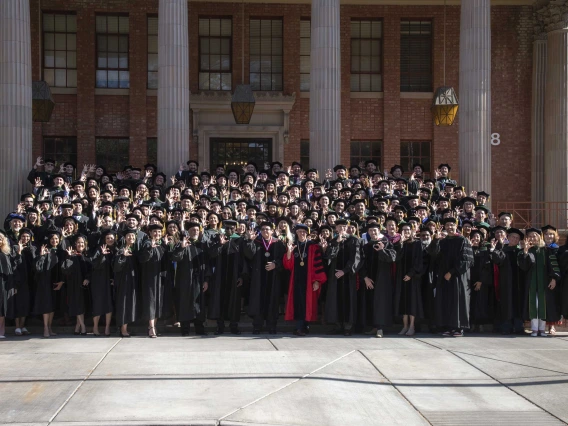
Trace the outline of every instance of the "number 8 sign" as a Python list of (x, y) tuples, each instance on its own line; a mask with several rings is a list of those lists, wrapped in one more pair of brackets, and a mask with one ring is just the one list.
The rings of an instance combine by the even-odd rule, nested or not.
[(496, 146), (500, 145), (501, 141), (500, 140), (500, 134), (498, 133), (492, 133), (491, 136), (491, 144), (495, 146)]

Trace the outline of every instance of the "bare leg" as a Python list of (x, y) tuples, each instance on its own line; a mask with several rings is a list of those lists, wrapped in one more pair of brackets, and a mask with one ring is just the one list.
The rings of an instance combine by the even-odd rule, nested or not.
[(58, 334), (54, 332), (53, 332), (52, 328), (52, 324), (54, 316), (54, 312), (50, 312), (52, 313), (49, 313), (49, 317), (48, 324), (49, 332), (51, 336), (55, 336)]
[(403, 328), (399, 333), (399, 335), (405, 335), (408, 330), (408, 315), (403, 315)]
[(43, 337), (50, 337), (50, 326), (49, 319), (50, 315), (48, 312), (47, 314), (43, 314), (44, 332)]
[(408, 336), (413, 336), (415, 333), (415, 316), (410, 315), (410, 323), (409, 328), (406, 334)]
[(105, 335), (110, 335), (110, 325), (112, 316), (112, 312), (108, 313), (106, 313), (105, 318)]
[(155, 327), (155, 319), (151, 319), (153, 320), (149, 320), (149, 325), (148, 329), (149, 329), (148, 333), (149, 337), (155, 338), (156, 336), (157, 338)]
[(95, 336), (99, 336), (100, 335), (98, 327), (99, 322), (100, 318), (100, 316), (94, 316), (93, 319), (93, 333)]
[(77, 315), (77, 321), (79, 325), (79, 331), (82, 333), (86, 333), (86, 327), (84, 321), (84, 314), (80, 314), (82, 315)]
[(127, 325), (129, 324), (123, 324), (121, 327), (121, 334), (125, 336), (128, 336), (129, 335), (127, 329)]

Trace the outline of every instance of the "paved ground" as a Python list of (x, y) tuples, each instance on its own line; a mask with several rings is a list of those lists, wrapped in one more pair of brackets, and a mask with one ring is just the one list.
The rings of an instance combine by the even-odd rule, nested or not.
[(9, 338), (0, 342), (0, 422), (31, 425), (163, 425), (167, 424), (192, 425), (452, 425), (550, 425), (568, 423), (568, 406), (565, 401), (568, 388), (568, 336), (549, 338), (474, 336), (459, 338), (443, 338), (424, 334), (411, 338), (389, 336), (384, 338), (312, 336), (308, 338), (254, 336), (130, 338), (59, 337), (46, 340), (39, 338)]

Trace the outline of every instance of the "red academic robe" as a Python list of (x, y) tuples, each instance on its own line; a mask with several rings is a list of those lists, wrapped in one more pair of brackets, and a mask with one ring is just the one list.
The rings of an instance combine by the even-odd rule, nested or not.
[[(323, 267), (322, 253), (318, 244), (313, 244), (308, 247), (308, 256), (307, 260), (308, 274), (308, 280), (306, 288), (306, 321), (313, 321), (317, 320), (317, 303), (321, 290), (321, 286), (327, 281), (327, 277)], [(289, 260), (286, 253), (283, 258), (283, 267), (291, 272), (290, 276), (289, 285), (288, 297), (285, 316), (285, 321), (290, 321), (294, 320), (294, 273), (295, 259), (293, 254)], [(312, 284), (316, 281), (320, 282), (320, 286), (317, 291), (313, 291)]]

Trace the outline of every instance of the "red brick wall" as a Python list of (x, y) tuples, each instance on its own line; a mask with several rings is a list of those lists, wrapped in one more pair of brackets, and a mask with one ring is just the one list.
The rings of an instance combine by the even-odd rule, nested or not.
[[(78, 17), (78, 86), (76, 95), (54, 95), (57, 105), (51, 122), (42, 125), (34, 124), (33, 151), (34, 158), (42, 153), (42, 136), (78, 136), (78, 164), (95, 162), (95, 136), (130, 136), (130, 163), (139, 166), (146, 162), (146, 138), (157, 136), (157, 96), (147, 96), (146, 85), (147, 53), (147, 15), (158, 13), (158, 0), (103, 0), (95, 2), (78, 0), (41, 0), (41, 7), (43, 11), (75, 10)], [(404, 18), (433, 19), (433, 88), (443, 85), (443, 6), (361, 6), (341, 6), (342, 115), (342, 162), (349, 163), (349, 141), (353, 139), (384, 140), (383, 169), (400, 162), (400, 140), (432, 140), (432, 167), (446, 161), (453, 165), (452, 176), (459, 176), (458, 151), (458, 132), (459, 118), (454, 126), (447, 128), (432, 125), (429, 99), (400, 98), (399, 63), (400, 50), (399, 21)], [(494, 185), (491, 189), (494, 200), (530, 200), (530, 112), (532, 31), (530, 7), (494, 6), (492, 12), (492, 131), (501, 133), (502, 145), (492, 148)], [(300, 97), (299, 54), (299, 20), (310, 15), (310, 4), (271, 4), (244, 4), (244, 39), (248, 42), (248, 21), (251, 16), (284, 17), (284, 94), (296, 93), (296, 103), (290, 114), (289, 144), (284, 148), (284, 161), (288, 163), (300, 158), (300, 140), (309, 138), (309, 99)], [(115, 12), (130, 13), (130, 96), (95, 95), (95, 16), (96, 12)], [(367, 17), (381, 18), (383, 22), (383, 97), (370, 99), (352, 98), (350, 92), (350, 19)], [(233, 16), (233, 87), (241, 83), (242, 4), (236, 3), (189, 2), (189, 19), (190, 86), (192, 93), (198, 92), (198, 16)], [(448, 6), (446, 37), (446, 84), (454, 86), (459, 94), (459, 6)], [(31, 0), (33, 77), (39, 79), (39, 0)], [(248, 64), (249, 44), (244, 42), (244, 82), (248, 83)], [(190, 138), (188, 142), (192, 158), (197, 158), (197, 147)]]

